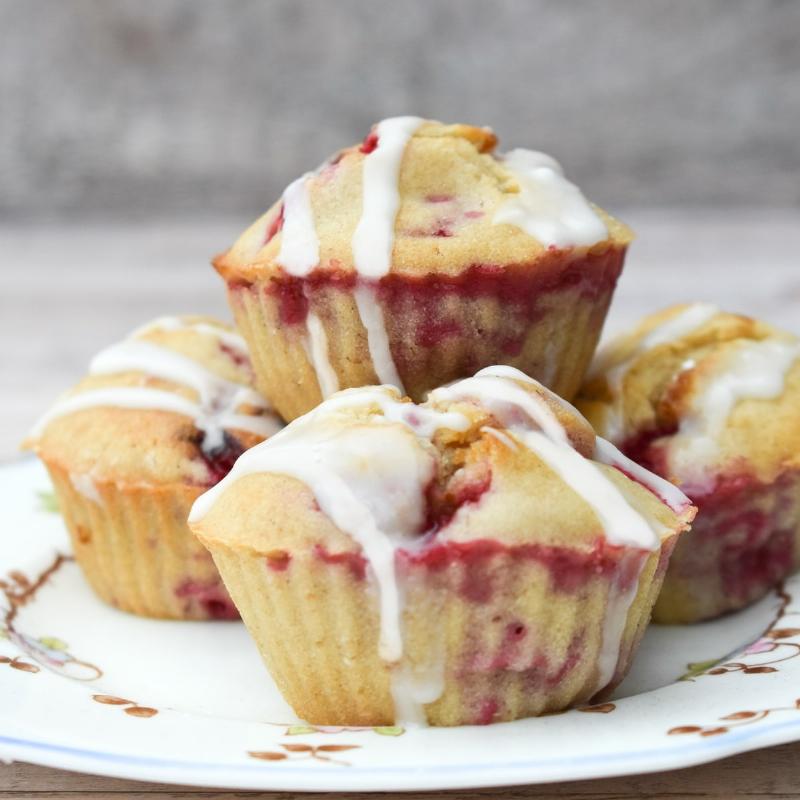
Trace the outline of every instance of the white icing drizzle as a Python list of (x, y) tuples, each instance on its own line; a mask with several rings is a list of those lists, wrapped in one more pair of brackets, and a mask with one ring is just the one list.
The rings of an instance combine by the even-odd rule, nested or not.
[(612, 399), (607, 407), (603, 423), (605, 436), (613, 441), (619, 441), (626, 435), (623, 402), (623, 383), (631, 368), (641, 356), (659, 346), (674, 342), (698, 329), (719, 313), (718, 306), (706, 303), (696, 303), (687, 306), (675, 315), (652, 329), (641, 339), (624, 359), (616, 361), (615, 352), (619, 346), (619, 339), (615, 340), (600, 349), (589, 372), (590, 380), (604, 375)]
[[(606, 539), (611, 543), (652, 550), (659, 546), (659, 539), (648, 520), (632, 508), (620, 491), (591, 461), (585, 458), (573, 448), (563, 427), (542, 398), (527, 391), (515, 383), (514, 379), (536, 384), (546, 391), (542, 386), (514, 368), (505, 366), (487, 368), (477, 373), (475, 377), (432, 391), (429, 396), (432, 401), (455, 401), (465, 399), (474, 399), (496, 416), (508, 431), (535, 453), (592, 508), (602, 525)], [(540, 431), (530, 427), (531, 420)]]
[(391, 692), (395, 707), (396, 723), (409, 727), (415, 726), (419, 727), (427, 725), (424, 705), (435, 702), (443, 693), (445, 686), (445, 664), (446, 658), (444, 640), (440, 638), (438, 652), (434, 654), (432, 662), (424, 669), (412, 669), (408, 664), (400, 664), (392, 671)]
[(511, 436), (495, 428), (488, 426), (483, 426), (480, 431), (487, 433), (510, 449), (514, 451), (519, 449), (517, 444)]
[(616, 468), (628, 475), (631, 479), (647, 488), (667, 505), (677, 514), (687, 510), (691, 505), (691, 500), (677, 487), (665, 479), (641, 466), (627, 457), (610, 442), (597, 435), (595, 445), (595, 459), (600, 462)]
[(78, 473), (69, 473), (69, 478), (72, 485), (76, 491), (87, 499), (101, 506), (103, 505), (103, 500), (91, 475)]
[[(245, 474), (268, 472), (296, 477), (310, 487), (324, 513), (360, 544), (374, 572), (380, 595), (381, 617), (380, 653), (383, 659), (394, 662), (402, 656), (399, 593), (394, 568), (395, 542), (409, 539), (418, 533), (424, 518), (424, 487), (432, 476), (434, 462), (424, 443), (434, 430), (454, 424), (464, 430), (470, 422), (462, 415), (438, 412), (400, 401), (391, 386), (341, 391), (269, 440), (245, 452), (225, 478), (196, 501), (188, 518), (191, 523), (202, 519), (226, 488)], [(382, 415), (373, 414), (361, 425), (342, 428), (335, 432), (337, 414), (343, 411), (377, 405)]]
[(221, 343), (245, 358), (249, 358), (248, 348), (242, 336), (233, 331), (201, 321), (192, 321), (180, 316), (162, 316), (138, 328), (131, 333), (128, 338), (137, 339), (150, 332), (161, 331), (192, 330), (196, 332), (214, 337)]
[(424, 120), (417, 117), (407, 116), (387, 119), (377, 124), (375, 131), (378, 139), (376, 148), (364, 158), (363, 167), (362, 213), (353, 235), (352, 246), (354, 265), (359, 278), (370, 281), (370, 285), (358, 285), (355, 290), (355, 298), (361, 320), (367, 332), (369, 350), (379, 382), (395, 385), (403, 391), (403, 386), (392, 357), (384, 318), (372, 283), (390, 272), (395, 235), (395, 222), (400, 203), (399, 176), (403, 157), (407, 143)]
[[(322, 512), (361, 546), (378, 586), (380, 614), (380, 658), (397, 666), (403, 655), (402, 620), (402, 591), (395, 572), (395, 552), (399, 546), (413, 547), (425, 517), (424, 489), (432, 477), (435, 466), (428, 439), (440, 428), (464, 430), (471, 424), (465, 416), (456, 412), (442, 412), (399, 400), (396, 388), (386, 386), (347, 390), (339, 392), (265, 442), (245, 452), (223, 480), (196, 500), (188, 519), (192, 524), (203, 518), (226, 488), (244, 475), (265, 472), (288, 475), (305, 483), (313, 492)], [(392, 690), (399, 718), (415, 721), (424, 720), (421, 704), (436, 700), (435, 688), (442, 684), (409, 672), (403, 664), (392, 669)], [(352, 417), (346, 417), (346, 427), (337, 426), (337, 417), (348, 410), (375, 407), (380, 411), (369, 415), (362, 425), (353, 425)]]
[(739, 401), (747, 399), (772, 399), (782, 395), (788, 370), (800, 356), (800, 342), (794, 340), (766, 339), (761, 341), (745, 342), (728, 356), (721, 371), (708, 375), (700, 393), (694, 397), (688, 412), (681, 419), (678, 432), (670, 439), (668, 455), (672, 472), (688, 482), (702, 478), (702, 473), (718, 454), (718, 440), (732, 411)]
[(628, 573), (628, 563), (634, 560), (635, 580), (632, 576), (630, 585), (622, 590), (614, 584), (610, 587), (607, 602), (607, 609), (602, 628), (602, 641), (598, 659), (596, 693), (605, 688), (614, 678), (621, 655), (622, 642), (630, 608), (638, 592), (640, 576), (647, 559), (647, 554), (640, 551), (629, 551), (623, 555), (620, 570), (623, 574)]
[(360, 276), (371, 279), (379, 279), (390, 272), (395, 223), (400, 201), (398, 182), (401, 164), (407, 143), (424, 120), (413, 115), (386, 119), (377, 124), (375, 131), (378, 139), (376, 148), (364, 158), (363, 173), (362, 213), (352, 239), (353, 256), (356, 269)]
[(58, 417), (95, 407), (106, 406), (132, 409), (168, 411), (191, 417), (198, 428), (205, 433), (202, 446), (205, 451), (212, 452), (223, 445), (225, 428), (237, 429), (268, 437), (280, 429), (280, 423), (274, 414), (256, 416), (237, 412), (240, 406), (249, 405), (263, 411), (270, 409), (263, 398), (249, 387), (229, 381), (208, 370), (199, 363), (168, 348), (138, 339), (129, 339), (104, 349), (91, 361), (90, 375), (108, 375), (129, 372), (139, 372), (190, 387), (198, 393), (200, 402), (195, 402), (173, 392), (145, 386), (121, 386), (100, 388), (65, 396), (41, 417), (34, 427), (33, 436), (39, 436), (50, 421)]
[[(314, 173), (308, 173), (289, 185), (283, 194), (283, 211), (284, 219), (281, 235), (281, 248), (275, 261), (291, 275), (304, 278), (318, 265), (320, 256), (319, 241), (315, 225), (308, 184)], [(339, 390), (338, 376), (329, 361), (327, 339), (323, 325), (317, 314), (309, 309), (306, 320), (306, 335), (304, 347), (315, 373), (323, 399)]]
[(382, 309), (377, 298), (375, 288), (371, 285), (360, 284), (355, 287), (354, 294), (360, 318), (367, 332), (367, 342), (374, 370), (380, 383), (396, 386), (401, 392), (405, 390), (391, 353), (389, 340)]
[(501, 157), (502, 164), (511, 172), (519, 185), (520, 191), (506, 197), (496, 211), (493, 220), (494, 224), (504, 223), (516, 226), (540, 241), (543, 245), (561, 247), (590, 246), (609, 237), (607, 227), (583, 195), (578, 187), (565, 178), (560, 164), (551, 157), (541, 152), (523, 149), (514, 149)]
[(305, 345), (306, 352), (313, 367), (317, 378), (321, 394), (324, 400), (339, 390), (339, 379), (329, 359), (327, 337), (322, 322), (316, 313), (309, 311), (306, 318), (307, 334)]
[[(634, 462), (626, 456), (610, 442), (600, 436), (596, 436), (595, 443), (594, 460), (616, 468), (638, 483), (646, 487), (676, 513), (681, 513), (691, 506), (691, 500), (676, 486)], [(535, 380), (515, 368), (507, 366), (494, 366), (478, 372), (478, 377), (484, 373), (536, 384)], [(566, 400), (550, 391), (549, 396), (588, 426), (592, 426), (576, 407)]]
[(309, 173), (293, 181), (285, 190), (283, 196), (283, 224), (281, 232), (281, 245), (276, 261), (280, 265), (291, 275), (301, 277), (307, 276), (319, 262), (319, 240), (316, 231), (308, 187), (308, 182), (313, 174)]
[[(89, 364), (89, 375), (108, 375), (126, 372), (143, 372), (151, 376), (180, 383), (195, 389), (200, 396), (201, 404), (214, 405), (218, 403), (218, 398), (238, 391), (242, 386), (222, 378), (204, 367), (198, 362), (171, 349), (143, 340), (129, 339), (107, 347), (96, 355)], [(260, 407), (265, 407), (265, 402), (253, 391), (251, 401)]]

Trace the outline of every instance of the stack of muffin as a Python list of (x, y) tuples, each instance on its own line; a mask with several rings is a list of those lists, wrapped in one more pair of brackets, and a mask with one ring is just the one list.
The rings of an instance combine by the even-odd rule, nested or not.
[(627, 227), (588, 202), (549, 155), (521, 149), (495, 155), (496, 136), (488, 129), (402, 117), (382, 121), (362, 141), (290, 184), (280, 200), (213, 263), (225, 281), (238, 332), (210, 319), (189, 317), (159, 319), (96, 356), (86, 378), (41, 419), (30, 440), (51, 474), (80, 565), (98, 596), (121, 609), (150, 616), (203, 619), (242, 616), (278, 686), (300, 717), (318, 725), (487, 724), (558, 710), (607, 695), (624, 678), (649, 620), (691, 623), (752, 603), (800, 564), (800, 342), (770, 326), (702, 304), (664, 310), (593, 356), (632, 234)]

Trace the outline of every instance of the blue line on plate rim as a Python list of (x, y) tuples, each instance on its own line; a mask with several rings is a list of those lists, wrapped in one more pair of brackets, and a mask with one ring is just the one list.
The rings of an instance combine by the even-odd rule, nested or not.
[[(382, 774), (405, 773), (411, 770), (440, 774), (452, 771), (458, 773), (510, 769), (521, 770), (544, 767), (565, 766), (590, 763), (671, 756), (694, 752), (723, 751), (735, 754), (729, 747), (733, 744), (759, 738), (776, 731), (800, 727), (800, 720), (791, 720), (773, 725), (757, 727), (704, 740), (697, 740), (692, 744), (674, 747), (639, 751), (632, 753), (606, 753), (540, 761), (490, 762), (480, 764), (468, 763), (425, 765), (404, 764), (386, 767), (363, 767), (355, 765), (346, 771), (361, 774)], [(22, 747), (125, 765), (136, 765), (144, 767), (193, 770), (201, 773), (205, 770), (239, 770), (263, 772), (265, 768), (263, 763), (259, 764), (244, 762), (219, 763), (183, 761), (112, 753), (0, 735), (0, 746)], [(329, 768), (324, 766), (302, 767), (276, 766), (282, 773), (344, 775), (340, 767)]]

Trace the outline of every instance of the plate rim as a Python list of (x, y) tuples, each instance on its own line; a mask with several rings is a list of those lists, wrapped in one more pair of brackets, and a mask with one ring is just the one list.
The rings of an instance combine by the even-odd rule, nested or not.
[[(430, 791), (534, 785), (640, 775), (692, 767), (714, 762), (742, 753), (800, 740), (800, 721), (788, 720), (760, 728), (744, 729), (729, 737), (675, 747), (635, 752), (614, 752), (538, 762), (531, 760), (503, 763), (442, 765), (432, 768), (357, 766), (346, 770), (318, 765), (312, 767), (283, 765), (274, 771), (259, 763), (234, 764), (184, 761), (132, 755), (60, 745), (50, 742), (0, 735), (0, 760), (21, 761), (57, 769), (139, 781), (227, 789), (249, 789), (269, 791), (358, 791)], [(563, 775), (567, 766), (574, 766), (575, 774)], [(631, 763), (637, 758), (648, 759), (640, 763)]]

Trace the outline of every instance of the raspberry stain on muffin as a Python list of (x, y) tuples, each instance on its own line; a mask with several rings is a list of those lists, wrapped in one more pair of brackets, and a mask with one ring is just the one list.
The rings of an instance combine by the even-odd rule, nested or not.
[(183, 608), (184, 614), (187, 618), (206, 618), (212, 620), (239, 620), (239, 614), (235, 606), (225, 590), (223, 585), (217, 580), (209, 582), (200, 582), (190, 578), (182, 582), (175, 590), (175, 595), (184, 604)]
[(208, 485), (214, 485), (226, 476), (238, 458), (246, 449), (242, 442), (228, 431), (224, 431), (222, 435), (222, 443), (211, 448), (206, 445), (206, 433), (200, 432), (193, 437), (198, 459), (204, 464), (208, 472)]

